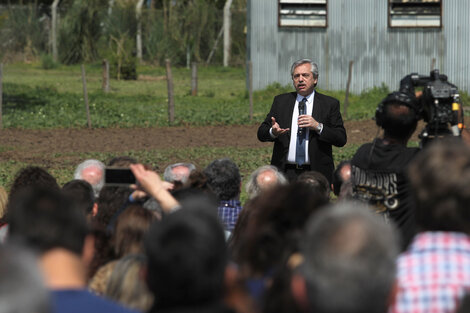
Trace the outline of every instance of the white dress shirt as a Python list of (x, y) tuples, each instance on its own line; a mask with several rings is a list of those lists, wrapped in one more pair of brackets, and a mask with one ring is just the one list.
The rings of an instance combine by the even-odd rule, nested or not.
[[(296, 148), (298, 127), (299, 108), (298, 110), (299, 103), (303, 98), (307, 98), (306, 105), (306, 115), (312, 115), (313, 109), (313, 102), (315, 90), (311, 94), (305, 97), (298, 94), (296, 100), (294, 107), (290, 132), (291, 133), (290, 140), (287, 162), (290, 163), (295, 164), (296, 154)], [(306, 132), (305, 147), (306, 151), (305, 152), (305, 164), (310, 164), (309, 156), (308, 152), (309, 140), (309, 135), (310, 129), (305, 127)]]

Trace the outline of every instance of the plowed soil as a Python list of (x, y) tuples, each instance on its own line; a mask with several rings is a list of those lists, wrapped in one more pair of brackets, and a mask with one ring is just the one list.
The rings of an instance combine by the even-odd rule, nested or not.
[[(262, 147), (271, 143), (262, 143), (257, 140), (256, 133), (258, 125), (248, 125), (236, 126), (189, 127), (123, 128), (91, 129), (63, 129), (41, 130), (8, 129), (0, 130), (0, 161), (12, 160), (29, 163), (42, 164), (46, 166), (51, 162), (60, 162), (60, 154), (100, 152), (122, 152), (134, 150), (197, 147), (201, 146), (220, 147), (226, 146), (250, 148)], [(345, 126), (348, 136), (348, 144), (361, 144), (369, 141), (377, 135), (377, 127), (373, 120), (364, 120), (360, 121), (346, 121)]]

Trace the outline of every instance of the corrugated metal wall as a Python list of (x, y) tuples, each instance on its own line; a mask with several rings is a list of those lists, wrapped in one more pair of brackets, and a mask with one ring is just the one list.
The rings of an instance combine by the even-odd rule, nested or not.
[(429, 75), (432, 59), (436, 59), (436, 68), (449, 77), (449, 81), (457, 85), (460, 90), (470, 91), (470, 4), (470, 0), (443, 0), (443, 29), (389, 29), (387, 19), (387, 0), (328, 0), (328, 28), (279, 28), (277, 23), (278, 13), (278, 0), (248, 0), (248, 58), (253, 62), (253, 85), (255, 89), (261, 89), (274, 82), (278, 82), (284, 85), (290, 83), (290, 66), (295, 60), (306, 57), (313, 59), (318, 63), (320, 74), (318, 87), (325, 89), (337, 90), (346, 88), (349, 61), (354, 60), (351, 88), (352, 92), (357, 93), (374, 86), (380, 86), (383, 82), (392, 89), (397, 89), (401, 78), (412, 72)]

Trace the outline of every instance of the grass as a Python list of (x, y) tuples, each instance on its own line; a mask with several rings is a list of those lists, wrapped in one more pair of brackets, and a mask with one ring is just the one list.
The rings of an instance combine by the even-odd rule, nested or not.
[[(39, 62), (32, 64), (7, 64), (4, 69), (3, 121), (5, 127), (26, 128), (56, 128), (83, 127), (87, 126), (81, 78), (81, 70), (79, 66), (58, 66), (45, 70)], [(257, 123), (261, 121), (269, 110), (273, 97), (279, 93), (292, 91), (292, 87), (274, 84), (263, 90), (254, 92), (253, 122), (249, 118), (249, 103), (246, 89), (244, 69), (200, 66), (198, 72), (198, 96), (190, 96), (191, 74), (190, 69), (182, 68), (173, 68), (175, 103), (175, 118), (174, 125), (221, 125)], [(86, 66), (88, 94), (92, 127), (139, 127), (168, 126), (168, 112), (167, 83), (165, 79), (165, 69), (161, 67), (143, 66), (138, 67), (138, 73), (147, 79), (137, 81), (111, 80), (111, 92), (106, 94), (101, 89), (101, 64), (91, 64)], [(362, 119), (372, 117), (377, 103), (389, 92), (386, 86), (376, 87), (359, 95), (351, 94), (348, 115), (348, 119)], [(344, 101), (345, 91), (320, 91)]]
[[(37, 65), (33, 65), (28, 68), (21, 64), (5, 66), (4, 103), (4, 125), (8, 127), (35, 128), (82, 127), (86, 125), (85, 109), (79, 67), (62, 67), (46, 71)], [(190, 72), (186, 68), (174, 69), (175, 111), (175, 125), (241, 124), (249, 122), (247, 100), (245, 96), (243, 71), (239, 69), (207, 68), (202, 67), (199, 71), (199, 96), (194, 97), (190, 96)], [(111, 81), (111, 91), (108, 95), (101, 91), (101, 69), (92, 65), (87, 67), (87, 83), (92, 125), (96, 127), (135, 127), (168, 126), (166, 80), (148, 81)], [(146, 67), (138, 72), (158, 78), (162, 76), (162, 69)]]
[[(40, 63), (34, 64), (7, 64), (4, 70), (3, 121), (5, 127), (26, 128), (56, 128), (83, 127), (87, 126), (81, 78), (81, 70), (79, 66), (57, 66), (45, 71)], [(257, 123), (261, 121), (269, 110), (273, 97), (279, 93), (292, 91), (292, 86), (283, 86), (275, 83), (263, 90), (254, 92), (253, 122), (249, 118), (249, 103), (245, 83), (245, 72), (240, 68), (207, 67), (200, 66), (198, 76), (198, 96), (190, 96), (191, 75), (190, 70), (185, 68), (173, 68), (175, 103), (175, 120), (173, 125), (221, 125)], [(111, 92), (106, 94), (101, 91), (101, 64), (86, 65), (88, 94), (92, 127), (139, 127), (168, 126), (168, 110), (167, 83), (165, 79), (165, 69), (161, 67), (140, 66), (137, 73), (145, 76), (148, 80), (128, 81), (111, 80)], [(390, 91), (383, 85), (358, 94), (350, 94), (347, 119), (364, 119), (373, 117), (377, 105)], [(345, 97), (345, 91), (335, 91), (319, 90), (343, 101)], [(468, 94), (462, 94), (463, 103), (469, 103)]]

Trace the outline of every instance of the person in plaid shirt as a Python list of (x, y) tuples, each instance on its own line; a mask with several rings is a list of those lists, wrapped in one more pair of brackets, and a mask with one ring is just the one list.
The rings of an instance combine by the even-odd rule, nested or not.
[(226, 231), (231, 233), (234, 228), (240, 212), (242, 208), (239, 198), (241, 190), (241, 176), (238, 167), (234, 162), (227, 158), (215, 160), (205, 168), (204, 173), (207, 179), (207, 183), (209, 187), (214, 193), (219, 201), (218, 212), (219, 217)]
[(467, 233), (470, 229), (470, 211), (468, 207), (470, 200), (470, 148), (464, 145), (462, 141), (454, 138), (434, 142), (429, 148), (422, 151), (410, 165), (409, 174), (412, 186), (415, 192), (417, 204), (416, 219), (421, 232), (417, 234), (406, 252), (399, 256), (397, 263), (397, 291), (396, 298), (390, 309), (391, 313), (413, 312), (414, 313), (455, 312), (462, 298), (470, 289), (470, 237)]

